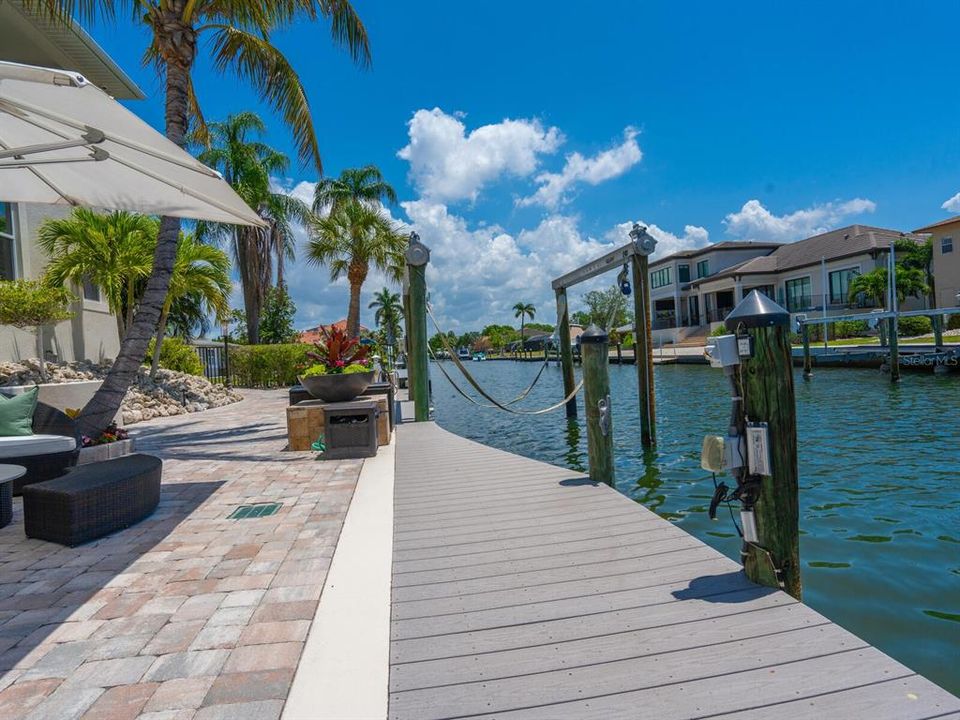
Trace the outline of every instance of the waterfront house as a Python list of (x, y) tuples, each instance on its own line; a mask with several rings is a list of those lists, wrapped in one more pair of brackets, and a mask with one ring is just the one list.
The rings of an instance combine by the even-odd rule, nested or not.
[[(891, 243), (902, 237), (920, 239), (900, 231), (861, 225), (851, 225), (791, 243), (724, 242), (696, 250), (680, 252), (655, 261), (650, 264), (650, 280), (655, 342), (679, 342), (685, 339), (701, 339), (720, 324), (741, 299), (754, 289), (765, 293), (794, 314), (821, 314), (825, 308), (828, 316), (870, 311), (876, 305), (868, 298), (849, 299), (849, 284), (852, 277), (886, 265)], [(923, 300), (909, 298), (901, 307), (905, 309), (923, 308)]]
[[(38, 10), (27, 10), (19, 0), (4, 0), (0, 5), (0, 60), (77, 71), (118, 99), (143, 99), (143, 94), (137, 86), (79, 25), (65, 26), (47, 17)], [(119, 348), (117, 324), (98, 288), (90, 284), (71, 289), (78, 299), (71, 309), (75, 317), (46, 330), (44, 337), (45, 359), (54, 361), (99, 360), (114, 357)], [(70, 207), (4, 202), (0, 187), (0, 280), (40, 278), (48, 260), (36, 243), (36, 231), (45, 219), (67, 216)], [(0, 327), (0, 362), (36, 356), (35, 341), (31, 333), (8, 327)]]
[(960, 306), (960, 215), (914, 230), (916, 234), (930, 235), (932, 239), (932, 273), (934, 277), (935, 297), (936, 307), (945, 308)]
[[(347, 322), (346, 318), (327, 325), (319, 325), (300, 331), (298, 342), (311, 344), (322, 341), (324, 331), (328, 332), (333, 329), (337, 329), (346, 333)], [(361, 324), (359, 327), (359, 333), (361, 337), (365, 337), (370, 334), (370, 330)]]

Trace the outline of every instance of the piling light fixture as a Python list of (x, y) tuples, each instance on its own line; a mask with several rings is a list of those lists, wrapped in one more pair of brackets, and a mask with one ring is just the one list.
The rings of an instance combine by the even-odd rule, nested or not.
[(622, 294), (626, 296), (630, 295), (632, 291), (632, 287), (628, 278), (628, 267), (625, 263), (617, 277), (617, 283)]
[(406, 251), (405, 256), (408, 264), (415, 266), (421, 266), (425, 265), (429, 262), (430, 254), (429, 248), (420, 241), (419, 235), (415, 232), (411, 232), (409, 238), (409, 245)]
[(608, 342), (609, 337), (606, 331), (594, 324), (592, 324), (578, 337), (578, 341), (583, 344), (598, 344)]
[(729, 331), (736, 332), (738, 327), (752, 328), (782, 325), (790, 325), (790, 313), (776, 302), (757, 290), (752, 290), (749, 295), (740, 302), (726, 318), (725, 325)]
[(636, 245), (638, 251), (641, 255), (648, 256), (654, 252), (657, 242), (657, 240), (648, 232), (646, 227), (634, 222), (632, 229), (628, 232), (630, 237)]

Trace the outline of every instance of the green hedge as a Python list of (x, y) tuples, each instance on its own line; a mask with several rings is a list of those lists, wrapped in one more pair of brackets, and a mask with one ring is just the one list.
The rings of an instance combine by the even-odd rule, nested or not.
[[(199, 376), (203, 376), (203, 366), (194, 348), (177, 337), (166, 337), (161, 344), (159, 363), (159, 367), (178, 372)], [(155, 339), (150, 339), (145, 363), (151, 366), (155, 344)]]
[(291, 386), (297, 383), (297, 374), (310, 362), (305, 353), (313, 349), (311, 345), (299, 343), (285, 344), (230, 346), (230, 370), (233, 383), (238, 387), (280, 387)]
[(898, 334), (902, 337), (909, 337), (925, 335), (932, 333), (932, 322), (929, 317), (921, 316), (914, 316), (912, 317), (901, 317), (898, 321)]

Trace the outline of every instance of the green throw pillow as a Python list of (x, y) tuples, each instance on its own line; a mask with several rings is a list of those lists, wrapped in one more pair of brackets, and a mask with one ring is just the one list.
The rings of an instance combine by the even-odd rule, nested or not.
[(38, 401), (38, 388), (34, 388), (24, 393), (11, 397), (0, 394), (0, 436), (27, 436), (33, 434), (32, 426), (33, 416)]

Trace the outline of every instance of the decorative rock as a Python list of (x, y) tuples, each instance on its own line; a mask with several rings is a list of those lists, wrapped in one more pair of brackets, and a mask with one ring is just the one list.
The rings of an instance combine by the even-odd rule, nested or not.
[[(162, 369), (158, 370), (155, 380), (149, 377), (149, 368), (141, 367), (136, 383), (129, 389), (121, 407), (121, 416), (125, 425), (143, 421), (160, 416), (171, 416), (202, 411), (209, 408), (221, 407), (239, 401), (243, 397), (237, 392), (209, 382), (206, 378)], [(66, 364), (46, 363), (48, 382), (55, 383), (82, 380), (103, 380), (110, 368), (111, 362), (97, 363), (82, 361)], [(39, 360), (29, 359), (22, 362), (0, 362), (0, 385), (16, 386), (40, 383)]]

